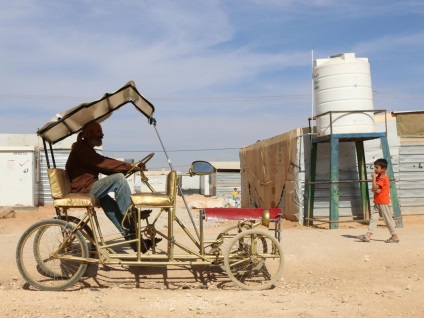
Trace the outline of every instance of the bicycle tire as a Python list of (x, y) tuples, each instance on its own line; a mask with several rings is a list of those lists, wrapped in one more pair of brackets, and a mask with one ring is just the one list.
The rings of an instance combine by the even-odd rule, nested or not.
[[(40, 290), (53, 291), (58, 291), (66, 289), (76, 283), (82, 277), (88, 265), (81, 260), (88, 257), (89, 253), (86, 241), (80, 230), (75, 230), (74, 224), (56, 219), (38, 221), (25, 231), (18, 242), (16, 253), (16, 260), (19, 271), (24, 279), (31, 285)], [(72, 256), (81, 258), (73, 261)]]

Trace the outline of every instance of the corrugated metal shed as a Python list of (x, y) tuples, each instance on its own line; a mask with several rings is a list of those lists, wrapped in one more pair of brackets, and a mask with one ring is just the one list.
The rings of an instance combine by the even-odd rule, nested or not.
[(401, 141), (399, 151), (399, 168), (398, 177), (399, 175), (397, 186), (401, 210), (403, 214), (424, 214), (424, 194), (423, 190), (424, 182), (424, 145), (423, 138), (401, 138)]
[(215, 172), (210, 176), (210, 184), (211, 188), (210, 195), (221, 196), (231, 195), (234, 188), (240, 189), (241, 184), (240, 167), (240, 162), (210, 162), (213, 166), (215, 168)]
[(240, 171), (240, 162), (210, 162), (213, 167), (217, 170), (222, 171)]

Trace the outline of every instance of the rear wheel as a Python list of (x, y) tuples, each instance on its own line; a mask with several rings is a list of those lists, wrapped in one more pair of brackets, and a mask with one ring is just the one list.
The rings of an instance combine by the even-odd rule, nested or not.
[[(82, 262), (89, 256), (88, 248), (85, 239), (79, 230), (74, 231), (74, 226), (70, 223), (60, 220), (51, 219), (41, 221), (33, 225), (23, 234), (18, 243), (16, 254), (16, 259), (18, 268), (21, 274), (26, 281), (33, 286), (41, 290), (57, 291), (65, 289), (71, 286), (79, 280), (87, 268), (87, 264)], [(80, 259), (72, 259), (76, 257)]]
[(284, 257), (281, 245), (276, 238), (264, 231), (255, 229), (249, 229), (241, 232), (229, 242), (224, 258), (224, 266), (227, 273), (230, 278), (238, 287), (249, 290), (260, 290), (270, 288), (282, 275), (284, 264)]
[(244, 230), (250, 229), (252, 228), (250, 224), (249, 223), (245, 223), (240, 226), (239, 224), (235, 224), (228, 227), (224, 229), (221, 233), (222, 233), (225, 235), (230, 235), (234, 237), (236, 235), (240, 233)]
[[(97, 249), (96, 249), (93, 231), (87, 223), (82, 223), (78, 229), (85, 238), (87, 243), (88, 248), (90, 252), (90, 257), (93, 258), (97, 257)], [(67, 222), (71, 222), (77, 225), (82, 221), (78, 218), (73, 216), (67, 215), (61, 215), (56, 218)]]
[[(221, 233), (217, 236), (216, 241), (218, 242), (222, 241), (221, 242), (218, 246), (216, 243), (214, 251), (216, 253), (220, 252), (218, 253), (222, 256), (229, 247), (229, 242), (238, 234), (245, 230), (251, 229), (252, 228), (250, 224), (249, 223), (245, 223), (240, 226), (239, 224), (235, 224), (228, 227), (221, 231)], [(222, 257), (217, 265), (219, 265), (221, 269), (225, 271), (224, 262), (223, 264), (223, 259)]]

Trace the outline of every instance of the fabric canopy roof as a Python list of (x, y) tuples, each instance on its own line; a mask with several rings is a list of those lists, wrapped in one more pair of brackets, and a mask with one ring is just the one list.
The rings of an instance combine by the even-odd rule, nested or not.
[(130, 81), (124, 86), (112, 94), (107, 93), (100, 99), (90, 103), (84, 103), (74, 107), (64, 112), (56, 114), (53, 118), (37, 131), (38, 135), (53, 144), (79, 131), (87, 123), (95, 120), (100, 123), (110, 117), (115, 110), (130, 102), (134, 105), (136, 109), (144, 115), (149, 120), (153, 119), (153, 114), (155, 109), (153, 105), (138, 92), (133, 81)]

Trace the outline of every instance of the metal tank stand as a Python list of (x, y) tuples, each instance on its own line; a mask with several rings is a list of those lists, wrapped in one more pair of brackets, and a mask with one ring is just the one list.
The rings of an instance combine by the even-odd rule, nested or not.
[[(308, 200), (308, 207), (304, 216), (304, 225), (308, 226), (312, 226), (314, 221), (320, 222), (329, 223), (330, 229), (335, 229), (339, 228), (339, 223), (346, 222), (368, 222), (370, 217), (370, 201), (368, 185), (373, 180), (367, 180), (364, 145), (364, 141), (380, 138), (383, 156), (388, 162), (388, 168), (386, 172), (391, 181), (390, 186), (390, 190), (391, 200), (397, 228), (403, 227), (397, 192), (394, 177), (387, 136), (387, 125), (386, 132), (345, 134), (333, 134), (317, 137), (311, 134), (311, 161)], [(359, 182), (361, 195), (363, 220), (357, 220), (339, 221), (339, 185), (344, 182)], [(358, 166), (359, 180), (339, 180), (339, 142), (355, 142)], [(314, 217), (315, 184), (330, 184), (330, 212), (329, 221)], [(316, 168), (318, 145), (324, 143), (330, 143), (330, 181), (316, 181)]]

